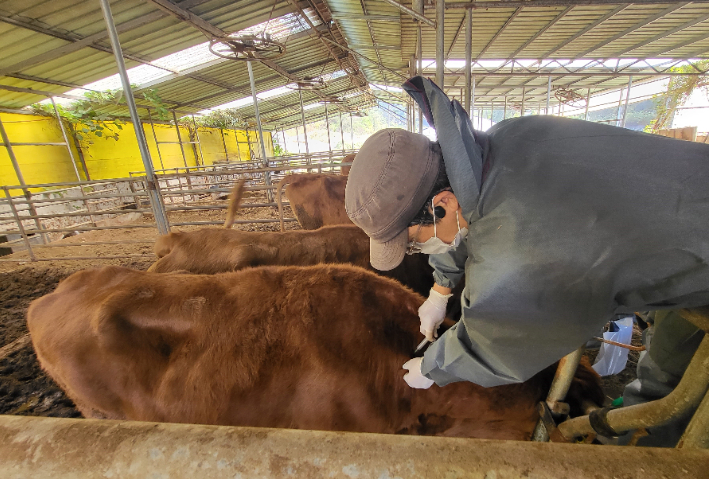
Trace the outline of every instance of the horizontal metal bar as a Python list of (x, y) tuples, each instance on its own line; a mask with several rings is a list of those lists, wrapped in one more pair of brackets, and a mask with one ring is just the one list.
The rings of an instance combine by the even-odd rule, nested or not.
[[(17, 146), (61, 146), (65, 147), (68, 145), (65, 143), (57, 143), (55, 142), (39, 143), (24, 142), (20, 143), (12, 142), (11, 141), (10, 146), (14, 147)], [(7, 146), (3, 143), (0, 143), (0, 146), (4, 147)]]
[(61, 217), (71, 217), (94, 216), (109, 215), (114, 214), (119, 215), (139, 212), (140, 213), (152, 213), (152, 209), (130, 209), (128, 210), (105, 210), (89, 211), (85, 210), (77, 212), (67, 213), (58, 213), (50, 215), (34, 215), (20, 216), (21, 220), (30, 219), (49, 219)]
[[(193, 141), (160, 141), (156, 143), (159, 144), (196, 144), (199, 142)], [(160, 170), (155, 170), (158, 171)]]
[[(226, 203), (222, 205), (208, 205), (188, 206), (166, 207), (167, 211), (184, 211), (207, 210), (223, 210), (229, 207)], [(248, 208), (267, 207), (276, 207), (279, 205), (276, 203), (243, 203), (240, 205), (240, 209)], [(283, 202), (283, 205), (288, 205), (288, 202)]]
[[(73, 257), (57, 257), (41, 258), (37, 257), (34, 261), (64, 261), (83, 260), (112, 259), (135, 258), (156, 258), (152, 255), (112, 255), (110, 256), (95, 256)], [(32, 260), (28, 258), (24, 259), (8, 259), (0, 258), (0, 262), (32, 262)], [(0, 462), (2, 462), (1, 458)]]
[[(483, 77), (545, 77), (550, 76), (554, 78), (567, 76), (572, 77), (607, 77), (620, 78), (632, 76), (635, 77), (646, 77), (691, 76), (705, 75), (707, 73), (697, 72), (644, 72), (638, 71), (626, 73), (609, 72), (607, 73), (601, 71), (597, 72), (574, 72), (564, 73), (528, 72), (489, 72), (473, 70), (473, 74), (478, 78)], [(466, 75), (466, 72), (445, 72), (445, 77), (458, 77)], [(544, 88), (544, 85), (537, 85), (536, 88)], [(616, 90), (623, 88), (622, 86), (614, 87)], [(521, 88), (523, 85), (516, 85)], [(484, 86), (480, 88), (488, 88)]]
[(438, 437), (202, 425), (0, 415), (0, 471), (11, 477), (119, 477), (127, 479), (155, 477), (214, 479), (218, 478), (359, 477), (441, 478), (445, 477), (494, 478), (530, 477), (551, 479), (601, 477), (628, 477), (689, 479), (707, 476), (708, 450), (661, 448), (635, 448), (581, 444), (542, 443)]
[(92, 186), (108, 184), (127, 183), (139, 181), (141, 178), (131, 177), (127, 177), (123, 178), (114, 178), (106, 180), (92, 180), (72, 182), (50, 183), (26, 185), (8, 185), (7, 188), (11, 190), (18, 189), (49, 188), (58, 187), (64, 187), (68, 188), (78, 186)]
[[(222, 225), (224, 222), (208, 221), (201, 222), (171, 222), (171, 226), (185, 226), (208, 225)], [(241, 220), (235, 220), (233, 224), (271, 223), (277, 223), (280, 221), (277, 217), (276, 219), (263, 219)], [(285, 222), (293, 222), (298, 220), (293, 218), (284, 219)]]
[[(446, 10), (465, 9), (514, 8), (523, 7), (577, 6), (604, 5), (642, 5), (665, 4), (690, 3), (705, 3), (707, 2), (680, 0), (637, 0), (633, 1), (615, 0), (512, 0), (505, 0), (501, 1), (467, 2), (453, 2), (446, 4)], [(425, 4), (425, 9), (434, 9), (434, 5)]]
[[(28, 200), (23, 197), (17, 197), (13, 198), (13, 204), (27, 204), (40, 205), (43, 203), (49, 203), (81, 201), (85, 199), (90, 200), (95, 200), (97, 197), (88, 197), (83, 196), (79, 197), (59, 198), (32, 199)], [(142, 191), (134, 193), (130, 192), (120, 193), (111, 193), (100, 196), (100, 198), (109, 198), (132, 197), (146, 197), (148, 192)]]
[(92, 242), (70, 243), (53, 243), (41, 245), (33, 245), (32, 247), (33, 249), (40, 248), (44, 249), (45, 248), (73, 247), (89, 246), (102, 245), (115, 245), (138, 244), (150, 244), (154, 243), (158, 238), (152, 240), (138, 241), (110, 241)]
[[(57, 228), (37, 230), (25, 230), (25, 234), (34, 234), (58, 232), (72, 232), (77, 231), (77, 232), (112, 229), (122, 229), (145, 228), (156, 228), (155, 224), (143, 225), (128, 224), (126, 225), (122, 225), (95, 227), (71, 228)], [(8, 231), (4, 234), (21, 234), (21, 231)]]

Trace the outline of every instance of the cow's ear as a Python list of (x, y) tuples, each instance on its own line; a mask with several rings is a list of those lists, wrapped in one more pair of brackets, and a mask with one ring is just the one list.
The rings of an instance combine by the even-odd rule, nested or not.
[(124, 291), (104, 300), (92, 319), (91, 326), (100, 344), (105, 348), (124, 351), (130, 349), (145, 347), (163, 356), (169, 355), (180, 343), (187, 340), (199, 322), (198, 319), (204, 315), (205, 298), (186, 298), (173, 303), (152, 300), (155, 292), (148, 288), (138, 288), (131, 291)]

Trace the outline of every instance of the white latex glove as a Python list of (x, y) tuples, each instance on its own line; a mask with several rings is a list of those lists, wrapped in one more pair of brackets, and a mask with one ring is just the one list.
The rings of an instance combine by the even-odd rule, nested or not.
[(436, 331), (445, 318), (446, 308), (448, 300), (453, 294), (444, 295), (431, 288), (429, 297), (420, 307), (418, 311), (420, 319), (420, 331), (429, 341), (433, 341), (438, 335)]
[(409, 360), (403, 365), (403, 369), (410, 371), (404, 375), (404, 379), (411, 388), (422, 389), (427, 389), (433, 385), (434, 381), (424, 376), (421, 372), (422, 357), (418, 357)]

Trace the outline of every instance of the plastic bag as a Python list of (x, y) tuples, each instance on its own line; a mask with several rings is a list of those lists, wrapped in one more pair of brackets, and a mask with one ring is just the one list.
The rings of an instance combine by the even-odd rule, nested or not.
[[(601, 376), (605, 376), (617, 374), (625, 368), (627, 362), (629, 350), (627, 349), (605, 343), (602, 342), (598, 355), (592, 368)], [(610, 321), (610, 327), (608, 332), (603, 333), (603, 338), (609, 340), (625, 344), (631, 344), (631, 340), (633, 331), (633, 316), (628, 316), (615, 321)]]

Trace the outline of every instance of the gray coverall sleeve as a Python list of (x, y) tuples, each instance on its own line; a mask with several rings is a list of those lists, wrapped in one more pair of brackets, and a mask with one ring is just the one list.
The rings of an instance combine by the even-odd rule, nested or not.
[(429, 263), (434, 270), (433, 276), (436, 284), (447, 288), (454, 289), (465, 274), (465, 265), (468, 254), (466, 241), (462, 241), (456, 249), (442, 254), (429, 255)]

